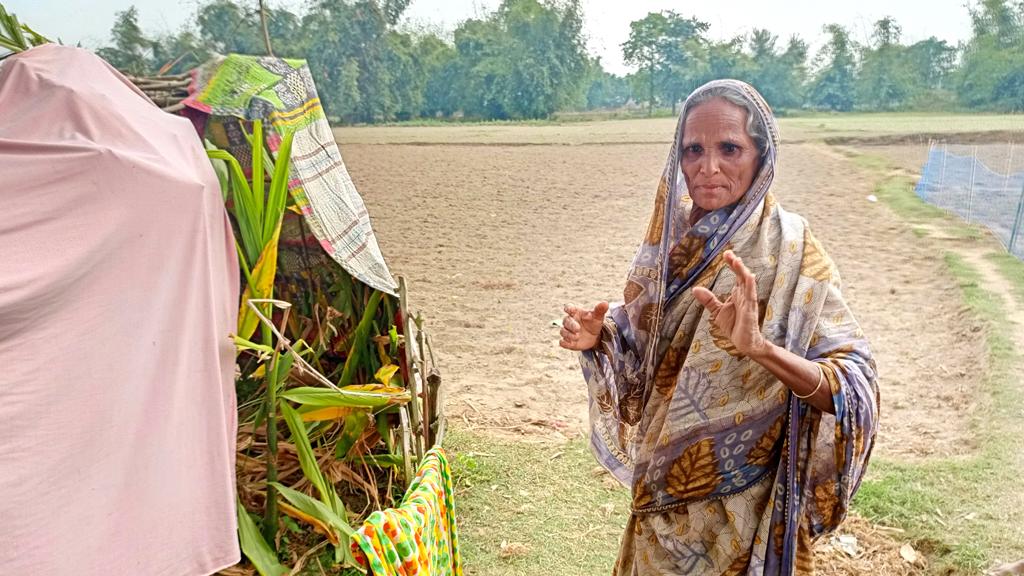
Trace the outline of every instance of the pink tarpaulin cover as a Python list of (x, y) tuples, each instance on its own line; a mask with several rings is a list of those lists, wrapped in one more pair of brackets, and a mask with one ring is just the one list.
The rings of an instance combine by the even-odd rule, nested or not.
[(96, 55), (74, 48), (46, 45), (7, 58), (0, 65), (0, 495), (0, 575), (209, 575), (239, 560), (235, 516), (234, 461), (236, 421), (233, 381), (234, 353), (228, 335), (235, 329), (239, 283), (234, 246), (215, 175), (189, 120), (163, 113)]

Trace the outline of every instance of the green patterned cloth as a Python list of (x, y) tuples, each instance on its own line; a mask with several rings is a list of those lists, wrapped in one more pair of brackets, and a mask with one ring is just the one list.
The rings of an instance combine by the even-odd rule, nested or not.
[(436, 448), (427, 453), (400, 506), (396, 508), (374, 512), (356, 532), (352, 540), (352, 548), (357, 561), (374, 576), (463, 576), (458, 542), (450, 467), (442, 449)]
[[(250, 147), (242, 121), (262, 120), (271, 127), (266, 136), (268, 148), (275, 154), (285, 133), (294, 132), (291, 155), (292, 167), (289, 189), (312, 235), (328, 255), (357, 279), (374, 288), (394, 295), (397, 285), (386, 265), (373, 232), (367, 210), (348, 173), (336, 144), (307, 65), (305, 61), (266, 57), (230, 55), (213, 60), (195, 71), (184, 114), (192, 118), (198, 129), (217, 146), (228, 149), (243, 165), (247, 164)], [(305, 243), (305, 239), (288, 238), (282, 232), (282, 245)]]

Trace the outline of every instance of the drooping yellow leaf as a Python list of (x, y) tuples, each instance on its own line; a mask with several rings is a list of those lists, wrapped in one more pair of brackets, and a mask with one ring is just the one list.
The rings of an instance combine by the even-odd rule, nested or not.
[(392, 364), (388, 364), (381, 367), (375, 374), (375, 379), (380, 383), (387, 386), (391, 381), (395, 374), (399, 369), (399, 366)]
[(337, 546), (340, 541), (335, 531), (328, 527), (326, 523), (315, 517), (305, 513), (298, 509), (284, 502), (279, 502), (279, 507), (282, 512), (295, 519), (312, 525), (315, 530), (327, 537), (331, 544)]
[(252, 336), (259, 324), (259, 319), (253, 310), (247, 305), (250, 298), (258, 299), (271, 297), (273, 289), (277, 266), (278, 246), (280, 231), (280, 222), (272, 237), (263, 250), (256, 265), (252, 271), (252, 278), (254, 285), (247, 286), (242, 296), (238, 322), (238, 336), (247, 339)]
[(353, 410), (351, 407), (339, 406), (332, 406), (314, 410), (301, 414), (303, 422), (309, 422), (331, 420), (342, 419), (347, 417)]
[(340, 388), (345, 391), (364, 392), (369, 392), (381, 394), (401, 396), (408, 396), (408, 391), (404, 388), (396, 386), (392, 386), (381, 384), (355, 384), (342, 387)]

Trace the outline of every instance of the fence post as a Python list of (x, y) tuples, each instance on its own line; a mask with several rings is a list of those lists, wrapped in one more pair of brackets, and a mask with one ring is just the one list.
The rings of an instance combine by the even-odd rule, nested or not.
[[(943, 143), (943, 153), (941, 166), (939, 186), (936, 195), (936, 204), (944, 197), (944, 179), (946, 167), (946, 162), (948, 154), (948, 144)], [(939, 207), (948, 210), (946, 207), (940, 205)]]
[(1021, 220), (1024, 213), (1024, 185), (1022, 185), (1021, 195), (1020, 195), (1012, 231), (1008, 246), (1008, 251), (1012, 256), (1016, 237), (1020, 230)]
[[(1007, 250), (1012, 256), (1014, 252), (1014, 246), (1017, 242), (1017, 236), (1021, 230), (1021, 221), (1022, 209), (1024, 209), (1024, 184), (1021, 184), (1021, 195), (1017, 202), (1017, 214), (1014, 218), (1014, 227), (1010, 234), (1010, 240)], [(1010, 141), (1010, 154), (1007, 158), (1007, 174), (1002, 183), (1002, 192), (1007, 193), (1010, 187), (1010, 174), (1012, 173), (1014, 165), (1014, 142)]]
[(972, 212), (974, 191), (977, 162), (977, 156), (978, 146), (974, 145), (972, 152), (972, 168), (968, 201), (967, 220), (969, 224), (972, 222)]

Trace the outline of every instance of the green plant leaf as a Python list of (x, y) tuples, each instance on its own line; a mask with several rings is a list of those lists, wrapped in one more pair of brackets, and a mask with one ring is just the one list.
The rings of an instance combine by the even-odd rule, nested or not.
[(343, 388), (339, 391), (327, 388), (305, 387), (292, 388), (282, 393), (282, 398), (303, 405), (323, 407), (340, 406), (376, 408), (382, 408), (387, 406), (407, 403), (410, 399), (408, 390), (380, 386), (375, 390), (350, 390)]
[[(230, 174), (227, 162), (223, 160), (210, 157), (211, 163), (221, 188), (222, 196), (222, 200), (226, 201), (230, 193)], [(204, 146), (207, 151), (216, 150), (220, 150), (208, 140), (204, 139)]]
[(278, 483), (272, 483), (282, 496), (293, 506), (305, 514), (313, 517), (336, 530), (338, 535), (349, 537), (354, 534), (354, 530), (348, 523), (328, 505), (307, 495)]
[(253, 350), (268, 354), (273, 354), (274, 350), (272, 346), (256, 343), (251, 341), (246, 338), (243, 338), (237, 335), (233, 335), (232, 338), (238, 350)]
[(350, 384), (355, 376), (356, 369), (359, 364), (362, 352), (366, 347), (366, 343), (379, 305), (383, 296), (382, 292), (374, 290), (368, 301), (362, 317), (355, 331), (350, 349), (338, 384), (343, 385)]
[(290, 174), (290, 156), (294, 133), (288, 133), (284, 138), (278, 152), (278, 160), (271, 180), (271, 184), (267, 199), (267, 212), (264, 222), (264, 238), (268, 236), (279, 223), (284, 213), (288, 196), (288, 181)]
[(370, 421), (369, 413), (365, 411), (358, 411), (350, 414), (346, 417), (344, 426), (341, 435), (339, 436), (335, 446), (335, 456), (340, 459), (344, 459), (363, 433)]
[(261, 576), (283, 576), (288, 574), (289, 570), (281, 564), (271, 548), (263, 538), (256, 524), (245, 509), (239, 500), (236, 504), (237, 508), (239, 541), (243, 552), (256, 568)]
[(277, 266), (278, 243), (280, 230), (280, 225), (274, 235), (266, 245), (255, 267), (252, 271), (252, 282), (244, 291), (241, 300), (238, 323), (238, 337), (249, 338), (254, 333), (260, 322), (258, 317), (248, 304), (251, 298), (263, 299), (272, 297)]
[(234, 205), (235, 218), (238, 224), (247, 263), (251, 266), (257, 261), (263, 249), (263, 244), (260, 237), (262, 226), (261, 212), (259, 212), (251, 190), (240, 165), (236, 159), (225, 150), (207, 150), (207, 156), (211, 159), (225, 161), (229, 169), (231, 195)]
[(280, 409), (291, 434), (292, 441), (296, 448), (301, 468), (305, 476), (317, 490), (322, 501), (327, 504), (331, 504), (333, 500), (333, 492), (323, 475), (311, 446), (307, 430), (298, 413), (286, 403), (280, 402)]

